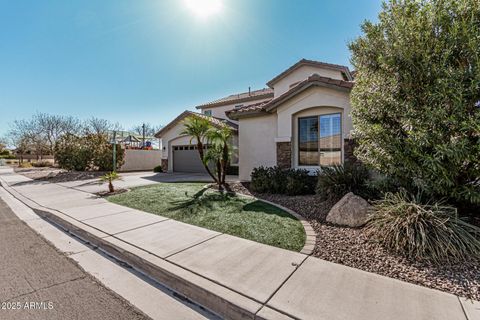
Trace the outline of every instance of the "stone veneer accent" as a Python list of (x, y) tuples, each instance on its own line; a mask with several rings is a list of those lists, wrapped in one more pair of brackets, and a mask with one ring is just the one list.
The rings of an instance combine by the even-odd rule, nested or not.
[(344, 139), (344, 162), (347, 163), (355, 163), (359, 160), (354, 156), (354, 150), (357, 145), (355, 140), (353, 139)]
[(292, 167), (292, 149), (291, 142), (277, 142), (276, 144), (277, 166), (282, 169), (287, 169)]
[(168, 170), (168, 159), (161, 159), (161, 164), (162, 170), (163, 172), (167, 172)]

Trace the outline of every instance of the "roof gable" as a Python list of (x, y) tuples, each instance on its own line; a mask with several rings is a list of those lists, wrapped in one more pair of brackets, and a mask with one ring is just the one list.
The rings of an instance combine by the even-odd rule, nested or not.
[(265, 102), (250, 105), (240, 108), (232, 110), (226, 112), (227, 116), (232, 120), (236, 120), (240, 118), (254, 116), (271, 113), (283, 103), (289, 100), (308, 89), (312, 87), (324, 87), (347, 92), (350, 92), (355, 82), (349, 81), (338, 80), (320, 76), (315, 74), (303, 81), (302, 81), (280, 96)]
[(298, 69), (304, 66), (310, 66), (338, 71), (345, 75), (346, 81), (352, 81), (353, 79), (352, 75), (348, 67), (340, 65), (333, 64), (317, 61), (312, 60), (302, 59), (272, 79), (266, 84), (271, 88), (273, 88), (273, 85)]
[(155, 135), (156, 138), (160, 138), (168, 131), (174, 127), (183, 120), (189, 116), (194, 116), (200, 118), (207, 119), (213, 126), (220, 127), (227, 126), (236, 131), (238, 130), (238, 125), (228, 120), (207, 116), (203, 114), (186, 110), (168, 124), (160, 129)]

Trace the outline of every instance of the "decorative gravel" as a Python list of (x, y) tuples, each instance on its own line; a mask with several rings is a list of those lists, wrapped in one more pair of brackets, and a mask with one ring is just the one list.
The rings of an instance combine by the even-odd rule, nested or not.
[(480, 301), (480, 262), (436, 266), (425, 263), (411, 261), (388, 252), (379, 245), (368, 239), (361, 228), (354, 229), (335, 226), (325, 222), (325, 218), (333, 204), (319, 200), (316, 195), (292, 196), (265, 194), (258, 194), (250, 191), (247, 184), (231, 184), (231, 189), (236, 192), (252, 195), (284, 206), (304, 216), (311, 224), (317, 234), (317, 238), (313, 256), (326, 260), (411, 283), (451, 293), (460, 296)]

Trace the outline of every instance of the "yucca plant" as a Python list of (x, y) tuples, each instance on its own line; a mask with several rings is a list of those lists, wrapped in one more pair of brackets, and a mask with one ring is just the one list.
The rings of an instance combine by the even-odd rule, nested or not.
[(470, 224), (458, 217), (456, 208), (433, 201), (422, 204), (419, 196), (413, 196), (403, 191), (397, 193), (387, 193), (384, 199), (374, 202), (373, 208), (366, 225), (366, 235), (378, 242), (385, 248), (390, 251), (416, 261), (427, 261), (437, 264), (448, 262), (456, 263), (474, 259), (480, 260), (480, 228)]
[(119, 176), (117, 172), (110, 172), (100, 177), (100, 180), (105, 183), (106, 182), (108, 182), (108, 188), (110, 193), (116, 192), (115, 191), (113, 183), (114, 180), (118, 180), (121, 178), (120, 175)]

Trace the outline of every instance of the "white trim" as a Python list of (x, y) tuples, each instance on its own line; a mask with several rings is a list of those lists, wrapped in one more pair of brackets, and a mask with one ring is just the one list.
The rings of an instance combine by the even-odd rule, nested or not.
[(291, 137), (275, 137), (274, 141), (277, 143), (278, 142), (291, 142)]

